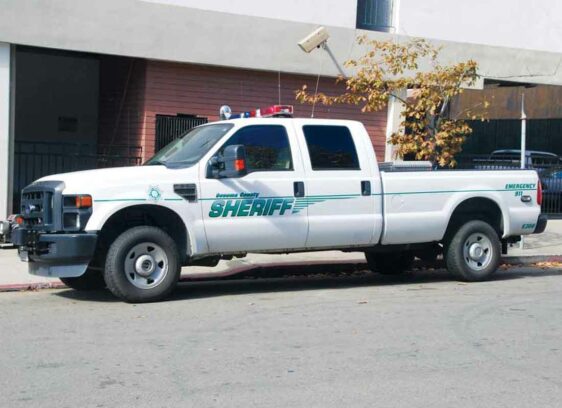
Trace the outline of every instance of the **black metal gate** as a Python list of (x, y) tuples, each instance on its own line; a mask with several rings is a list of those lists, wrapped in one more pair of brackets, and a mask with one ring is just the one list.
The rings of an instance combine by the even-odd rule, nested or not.
[(19, 208), (21, 190), (30, 183), (44, 176), (52, 174), (108, 167), (131, 166), (142, 164), (142, 146), (128, 146), (114, 145), (110, 146), (73, 143), (61, 143), (16, 141), (15, 148), (13, 195), (13, 208), (16, 213)]
[(170, 143), (184, 134), (189, 130), (197, 126), (208, 123), (208, 118), (186, 115), (179, 115), (175, 116), (165, 115), (156, 115), (156, 152), (157, 152)]

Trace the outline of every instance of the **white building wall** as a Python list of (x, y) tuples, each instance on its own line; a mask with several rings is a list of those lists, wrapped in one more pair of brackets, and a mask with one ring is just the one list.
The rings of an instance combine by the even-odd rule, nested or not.
[(445, 0), (394, 0), (397, 24), (396, 32), (405, 35), (458, 42), (562, 53), (562, 0), (556, 0)]
[[(393, 0), (395, 33), (411, 36), (450, 41), (543, 51), (562, 52), (562, 0), (538, 0), (534, 2), (526, 0)], [(138, 0), (144, 2), (257, 17), (262, 17), (288, 21), (355, 29), (358, 0), (284, 0), (278, 4), (260, 0), (247, 0), (234, 2), (230, 0)]]
[(356, 20), (357, 0), (284, 0), (277, 2), (258, 0), (245, 0), (241, 1), (221, 0), (139, 0), (145, 2), (186, 7), (197, 9), (257, 17), (262, 17), (297, 22), (348, 28), (355, 28)]
[(10, 138), (11, 133), (10, 124), (10, 106), (11, 84), (11, 49), (10, 44), (4, 43), (0, 43), (0, 220), (4, 220), (11, 211), (11, 179), (10, 174), (11, 154), (12, 144)]

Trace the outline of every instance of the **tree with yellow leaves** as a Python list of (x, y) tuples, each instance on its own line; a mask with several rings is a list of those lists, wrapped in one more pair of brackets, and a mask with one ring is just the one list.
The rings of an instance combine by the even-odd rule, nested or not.
[[(398, 157), (415, 156), (415, 160), (428, 160), (442, 167), (452, 167), (456, 166), (455, 155), (461, 151), (463, 143), (472, 131), (465, 119), (483, 119), (488, 102), (483, 103), (454, 117), (450, 116), (450, 107), (452, 100), (463, 92), (463, 88), (474, 85), (478, 78), (477, 63), (471, 60), (450, 65), (439, 65), (438, 58), (440, 49), (421, 39), (415, 39), (407, 42), (379, 41), (362, 36), (358, 38), (358, 43), (367, 46), (369, 51), (357, 60), (350, 60), (345, 63), (346, 67), (353, 69), (355, 74), (347, 78), (340, 77), (337, 81), (345, 81), (346, 91), (342, 95), (330, 96), (320, 93), (311, 94), (305, 85), (296, 93), (297, 100), (303, 103), (320, 103), (325, 105), (340, 104), (353, 104), (361, 106), (362, 112), (372, 112), (384, 109), (392, 97), (398, 99), (403, 105), (400, 130), (391, 135), (389, 142), (397, 147)], [(419, 63), (426, 59), (431, 70), (419, 71)], [(408, 97), (401, 96), (407, 88), (410, 92)]]

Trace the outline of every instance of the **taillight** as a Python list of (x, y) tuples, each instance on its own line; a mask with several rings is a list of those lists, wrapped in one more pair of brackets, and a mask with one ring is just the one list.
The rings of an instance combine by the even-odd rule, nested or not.
[(537, 196), (536, 201), (538, 205), (542, 205), (543, 193), (542, 184), (540, 180), (538, 181), (537, 192)]

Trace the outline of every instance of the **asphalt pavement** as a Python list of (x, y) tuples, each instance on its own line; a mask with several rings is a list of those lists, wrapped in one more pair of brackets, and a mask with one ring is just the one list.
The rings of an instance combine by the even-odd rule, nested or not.
[(336, 276), (317, 275), (307, 277), (183, 283), (170, 301), (152, 304), (132, 305), (119, 302), (106, 292), (80, 293), (65, 289), (2, 293), (0, 297), (0, 407), (323, 407), (559, 407), (562, 400), (562, 269), (546, 268), (501, 270), (492, 281), (467, 284), (453, 281), (445, 271), (421, 271), (398, 277), (359, 273)]

